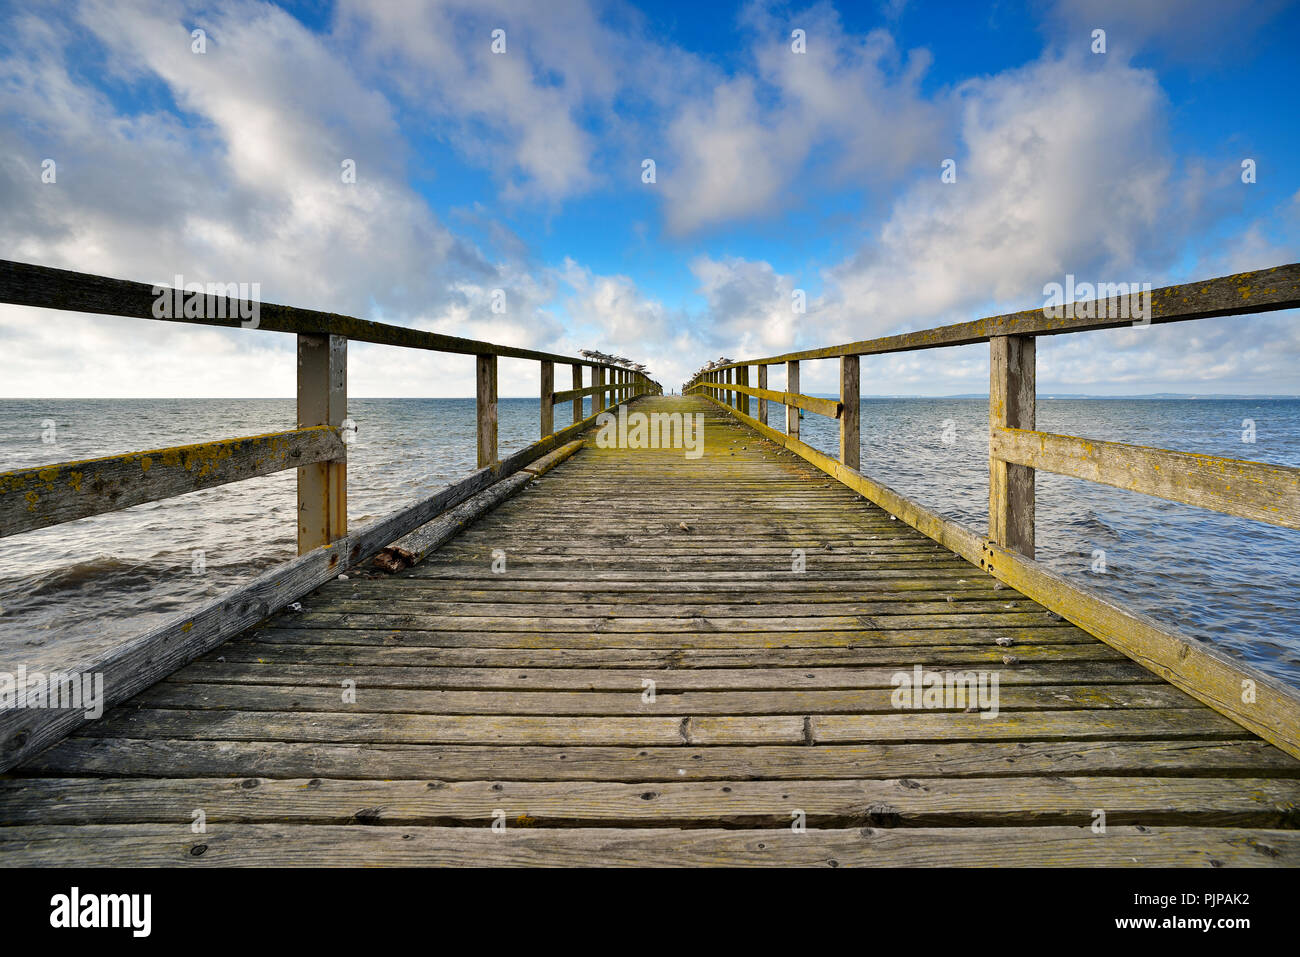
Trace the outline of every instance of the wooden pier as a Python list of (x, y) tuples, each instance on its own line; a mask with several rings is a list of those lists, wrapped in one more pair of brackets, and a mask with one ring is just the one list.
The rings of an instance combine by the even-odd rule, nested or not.
[[(544, 438), (525, 455), (495, 460), (495, 371), (479, 376), (483, 466), (472, 486), (378, 529), (335, 529), (326, 545), (304, 542), (304, 557), (190, 621), (156, 633), (106, 664), (121, 702), (97, 722), (0, 714), (0, 750), (12, 767), (0, 780), (0, 866), (73, 865), (1040, 865), (1295, 866), (1300, 863), (1300, 783), (1294, 691), (1128, 611), (1094, 615), (1085, 592), (1049, 590), (1032, 556), (1032, 504), (1015, 472), (992, 500), (1011, 522), (970, 551), (960, 533), (857, 470), (857, 368), (846, 370), (842, 402), (799, 396), (797, 359), (786, 391), (768, 391), (765, 360), (755, 389), (741, 375), (670, 398), (642, 380), (610, 400), (636, 412), (702, 415), (703, 454), (593, 442), (592, 418)], [(999, 676), (996, 716), (973, 704), (899, 707), (898, 677), (916, 671)], [(798, 442), (798, 405), (842, 419), (847, 444), (838, 463)], [(416, 563), (397, 572), (379, 570), (370, 557), (418, 527)], [(601, 381), (560, 394), (543, 367), (543, 408), (619, 387)], [(781, 399), (795, 411), (782, 434), (768, 426), (766, 402)], [(1033, 430), (1014, 403), (996, 411), (1009, 427)], [(1001, 342), (1009, 367), (1026, 370), (1024, 348)], [(318, 503), (330, 484), (309, 479), (299, 495)], [(1248, 705), (1232, 697), (1245, 681), (1253, 688)]]

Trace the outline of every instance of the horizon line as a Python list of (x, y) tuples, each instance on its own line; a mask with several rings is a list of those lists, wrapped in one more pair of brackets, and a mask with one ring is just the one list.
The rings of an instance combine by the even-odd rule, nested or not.
[[(1239, 400), (1268, 399), (1300, 400), (1300, 394), (1265, 393), (1166, 392), (1101, 394), (1054, 392), (1038, 392), (1036, 397), (1048, 399), (1110, 400), (1119, 399), (1184, 399), (1188, 400), (1211, 399)], [(295, 396), (0, 396), (0, 402), (23, 401), (295, 401)], [(937, 395), (892, 393), (878, 394), (862, 393), (860, 399), (972, 399), (987, 398), (987, 393), (956, 393)], [(429, 400), (476, 400), (475, 395), (428, 396), (350, 395), (348, 399), (380, 399), (398, 401)], [(538, 396), (503, 396), (498, 396), (498, 401), (508, 399), (539, 400)], [(839, 393), (805, 393), (815, 398), (835, 398)], [(675, 391), (674, 396), (680, 397), (680, 393)]]

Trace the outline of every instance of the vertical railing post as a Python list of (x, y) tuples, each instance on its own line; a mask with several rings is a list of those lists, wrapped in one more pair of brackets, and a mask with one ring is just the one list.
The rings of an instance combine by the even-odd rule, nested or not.
[[(741, 414), (748, 415), (750, 408), (750, 396), (746, 393), (736, 391), (736, 408)], [(741, 366), (736, 369), (736, 385), (749, 386), (749, 365)]]
[[(800, 365), (798, 359), (786, 362), (787, 376), (786, 392), (792, 394), (800, 394)], [(790, 438), (798, 439), (800, 434), (800, 421), (799, 416), (800, 408), (788, 404), (785, 408), (786, 416), (786, 433)]]
[[(768, 425), (768, 401), (765, 397), (760, 397), (757, 402), (757, 420), (764, 425)], [(757, 368), (757, 388), (766, 390), (768, 387), (768, 366), (761, 364)]]
[[(1036, 359), (1035, 339), (1030, 336), (995, 336), (990, 339), (991, 361), (989, 415), (991, 437), (997, 428), (1035, 429), (1036, 409)], [(990, 455), (989, 519), (988, 537), (997, 544), (1032, 558), (1034, 554), (1035, 507), (1035, 473), (1033, 468), (1005, 462)]]
[(601, 366), (592, 366), (592, 385), (602, 387), (593, 394), (593, 414), (601, 412), (605, 409), (605, 393), (603, 387), (605, 383), (605, 369)]
[(543, 360), (540, 364), (540, 395), (541, 399), (540, 422), (540, 437), (544, 438), (554, 432), (554, 410), (553, 395), (555, 390), (554, 385), (554, 363), (550, 360)]
[(476, 366), (477, 400), (476, 408), (478, 449), (478, 467), (481, 468), (496, 464), (497, 460), (498, 392), (498, 372), (497, 357), (493, 355), (478, 355)]
[[(573, 425), (583, 420), (584, 401), (584, 397), (580, 395), (573, 399), (572, 409)], [(583, 386), (583, 380), (582, 365), (576, 363), (572, 365), (572, 390), (580, 390)]]
[[(347, 415), (347, 339), (342, 336), (323, 334), (298, 334), (297, 339), (297, 419), (299, 428), (326, 425), (339, 429)], [(346, 455), (338, 459), (299, 467), (297, 471), (298, 511), (297, 547), (300, 555), (339, 539), (347, 535)]]
[(858, 356), (842, 356), (840, 362), (840, 398), (843, 408), (840, 420), (840, 442), (839, 461), (853, 470), (860, 470), (861, 445), (860, 424), (860, 360)]
[[(734, 392), (728, 388), (723, 394), (726, 405), (731, 408), (735, 408)], [(733, 384), (734, 368), (729, 368), (722, 373), (724, 377), (723, 382), (728, 385)]]

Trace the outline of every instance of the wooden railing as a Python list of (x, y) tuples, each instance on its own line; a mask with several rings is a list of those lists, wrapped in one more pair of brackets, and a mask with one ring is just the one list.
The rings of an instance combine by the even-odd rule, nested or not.
[[(1041, 308), (893, 336), (716, 365), (685, 383), (683, 393), (703, 395), (770, 439), (795, 452), (935, 540), (1137, 660), (1235, 720), (1300, 757), (1300, 698), (1294, 690), (1224, 655), (1215, 648), (1111, 602), (1094, 591), (1068, 581), (1034, 561), (1036, 469), (1062, 474), (1293, 529), (1300, 529), (1300, 468), (1157, 449), (1037, 431), (1035, 427), (1035, 338), (1132, 325), (1128, 303), (1115, 296), (1051, 312)], [(983, 535), (942, 517), (863, 474), (861, 463), (860, 357), (984, 342), (990, 343), (988, 534)], [(1300, 263), (1150, 291), (1145, 325), (1267, 312), (1300, 306)], [(833, 358), (840, 361), (839, 401), (800, 394), (800, 361)], [(831, 458), (799, 439), (799, 409), (839, 420), (839, 458)], [(787, 367), (786, 390), (767, 389), (767, 369), (780, 363)], [(768, 402), (780, 402), (787, 410), (784, 433), (768, 424)], [(748, 385), (751, 366), (758, 366), (757, 389)], [(750, 415), (750, 397), (758, 398), (755, 417)]]
[[(173, 289), (0, 259), (0, 303), (78, 312), (295, 334), (297, 338), (297, 428), (281, 432), (48, 465), (0, 473), (0, 538), (288, 469), (298, 469), (298, 559), (274, 569), (217, 600), (124, 644), (80, 669), (105, 674), (106, 707), (121, 701), (345, 570), (372, 557), (402, 537), (560, 447), (591, 426), (606, 406), (662, 390), (657, 382), (640, 372), (611, 364), (373, 322), (330, 313), (193, 292), (194, 310), (156, 310), (160, 295), (171, 296)], [(476, 356), (478, 470), (457, 483), (353, 532), (348, 531), (346, 509), (347, 347), (349, 340)], [(503, 460), (497, 455), (498, 358), (532, 359), (540, 363), (540, 439)], [(77, 712), (28, 710), (0, 713), (0, 772), (80, 724)], [(553, 374), (557, 363), (571, 365), (573, 389), (556, 393)], [(573, 425), (554, 431), (554, 406), (572, 400)], [(592, 416), (583, 416), (586, 395), (594, 395)], [(583, 387), (583, 367), (591, 368), (592, 385)], [(253, 325), (240, 316), (256, 315)]]

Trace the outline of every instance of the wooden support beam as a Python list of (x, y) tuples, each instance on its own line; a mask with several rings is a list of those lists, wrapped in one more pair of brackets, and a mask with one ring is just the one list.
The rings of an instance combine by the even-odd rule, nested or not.
[[(760, 395), (757, 404), (757, 418), (760, 423), (766, 425), (768, 422), (768, 399)], [(759, 390), (767, 390), (768, 382), (768, 367), (763, 364), (759, 364), (757, 368), (757, 386)]]
[(606, 375), (606, 371), (604, 367), (593, 367), (592, 375), (593, 379), (593, 414), (598, 413), (604, 410), (606, 406), (606, 395), (605, 391)]
[(582, 391), (583, 385), (583, 365), (575, 363), (571, 365), (572, 371), (571, 381), (572, 385), (572, 423), (579, 423), (584, 417), (584, 399)]
[(544, 438), (554, 432), (554, 363), (550, 360), (543, 360), (540, 364), (540, 437)]
[(993, 458), (1034, 469), (1067, 475), (1292, 529), (1300, 529), (1300, 468), (1121, 444), (1049, 433), (1006, 428), (992, 429), (989, 452)]
[(1034, 470), (1026, 466), (1010, 463), (994, 455), (992, 444), (999, 429), (1006, 428), (1033, 430), (1035, 426), (1036, 384), (1035, 339), (1027, 336), (997, 336), (990, 340), (991, 363), (989, 412), (990, 435), (989, 537), (995, 544), (1034, 558), (1035, 501)]
[(328, 425), (254, 436), (146, 451), (0, 473), (0, 537), (33, 530), (301, 466), (345, 458), (345, 451), (339, 432)]
[[(748, 415), (750, 410), (750, 401), (748, 392), (736, 392), (736, 408), (742, 413)], [(749, 386), (749, 366), (741, 366), (736, 369), (736, 385), (747, 390)]]
[[(799, 408), (785, 401), (786, 421), (786, 434), (793, 439), (798, 439), (800, 434), (800, 427)], [(800, 365), (799, 360), (791, 360), (786, 363), (787, 373), (786, 393), (798, 396), (800, 388)]]
[(498, 446), (498, 372), (497, 357), (493, 355), (478, 355), (476, 366), (477, 401), (476, 406), (478, 462), (478, 468), (490, 467), (497, 462)]
[(860, 422), (860, 361), (858, 356), (843, 356), (840, 360), (840, 400), (842, 407), (840, 424), (839, 462), (856, 471), (860, 470), (861, 443)]
[(540, 458), (531, 465), (503, 479), (382, 549), (371, 561), (374, 566), (393, 573), (415, 565), (482, 515), (525, 488), (537, 478), (576, 453), (585, 443), (579, 438)]
[[(297, 415), (299, 428), (326, 426), (338, 430), (347, 416), (347, 339), (336, 335), (299, 334), (297, 338)], [(299, 467), (297, 477), (297, 547), (300, 555), (342, 538), (347, 532), (346, 471), (346, 450), (336, 458)]]

